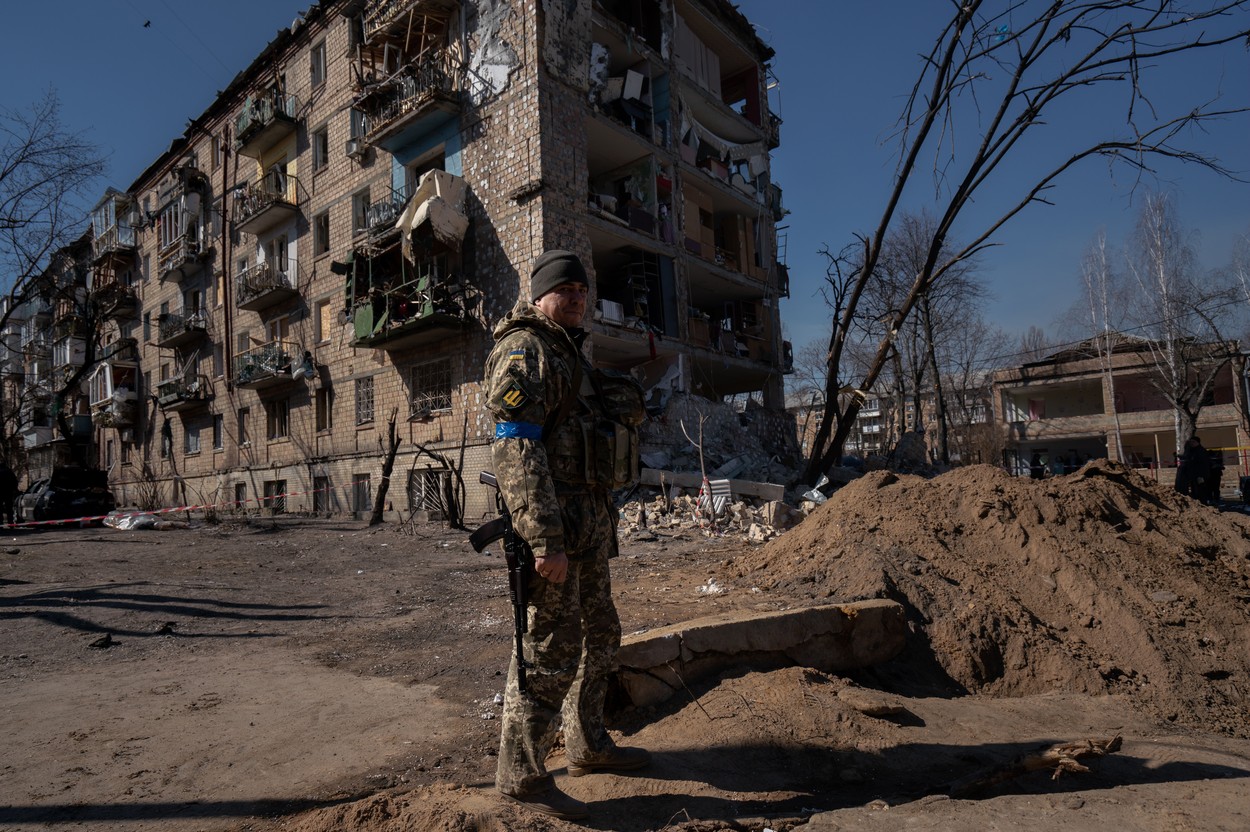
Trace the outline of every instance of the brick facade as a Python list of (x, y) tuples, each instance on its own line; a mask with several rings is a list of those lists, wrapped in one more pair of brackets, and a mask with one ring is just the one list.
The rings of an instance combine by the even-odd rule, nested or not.
[[(117, 379), (132, 365), (141, 381), (138, 414), (128, 425), (97, 418), (96, 443), (121, 503), (157, 506), (260, 501), (281, 491), (285, 510), (359, 512), (377, 492), (391, 413), (401, 442), (386, 503), (394, 512), (409, 512), (408, 481), (444, 467), (421, 448), (463, 463), (469, 520), (494, 511), (489, 493), (476, 485), (477, 471), (487, 466), (493, 425), (483, 410), (479, 382), (492, 328), (526, 284), (530, 261), (548, 247), (577, 251), (598, 280), (592, 302), (611, 297), (609, 312), (635, 301), (621, 321), (596, 314), (589, 351), (597, 362), (632, 371), (645, 382), (716, 397), (752, 391), (779, 410), (783, 353), (776, 310), (781, 289), (767, 160), (770, 132), (763, 81), (769, 52), (724, 4), (674, 0), (703, 52), (731, 49), (734, 62), (756, 61), (744, 97), (758, 108), (751, 121), (697, 89), (652, 35), (634, 68), (620, 65), (621, 45), (607, 68), (635, 103), (620, 115), (590, 72), (599, 41), (626, 43), (632, 25), (654, 32), (671, 28), (671, 2), (642, 3), (644, 21), (616, 21), (596, 6), (535, 0), (450, 5), (396, 0), (363, 4), (363, 17), (343, 14), (348, 4), (331, 0), (313, 6), (296, 29), (283, 32), (123, 195), (140, 227), (129, 278), (140, 299), (133, 317), (119, 316), (101, 336), (102, 343), (138, 342), (132, 353), (119, 353)], [(464, 237), (444, 252), (435, 219), (412, 233), (413, 256), (390, 228), (425, 170), (440, 169), (464, 182)], [(712, 118), (729, 133), (726, 160), (741, 156), (738, 177), (721, 176), (720, 164), (680, 152), (676, 124)], [(395, 300), (407, 286), (403, 314), (444, 286), (459, 292), (455, 313), (401, 322)], [(588, 219), (587, 203), (616, 176), (623, 195), (614, 215)], [(712, 337), (692, 324), (699, 317), (741, 331)], [(418, 56), (382, 48), (387, 41), (433, 45)], [(409, 5), (430, 13), (421, 30), (396, 9)], [(631, 291), (620, 282), (634, 266), (648, 270)], [(183, 259), (173, 246), (194, 241), (196, 256)], [(720, 151), (724, 141), (708, 130), (703, 145)], [(618, 158), (638, 169), (617, 176)], [(649, 85), (641, 97), (634, 86), (644, 73)], [(698, 254), (681, 240), (703, 240)], [(693, 228), (702, 216), (715, 230)]]

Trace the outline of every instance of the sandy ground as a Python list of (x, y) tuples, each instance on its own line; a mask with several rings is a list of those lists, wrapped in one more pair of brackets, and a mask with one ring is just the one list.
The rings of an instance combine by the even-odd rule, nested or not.
[[(797, 667), (761, 673), (747, 666), (691, 688), (688, 696), (657, 707), (614, 714), (621, 741), (651, 748), (656, 764), (634, 776), (565, 777), (558, 750), (549, 763), (569, 792), (592, 804), (589, 828), (619, 830), (1045, 829), (1236, 830), (1250, 829), (1250, 682), (1250, 523), (1238, 513), (1201, 507), (1118, 469), (1095, 466), (1042, 484), (1008, 478), (989, 468), (966, 469), (931, 480), (877, 473), (847, 487), (796, 528), (764, 546), (665, 527), (625, 540), (614, 566), (615, 589), (626, 633), (734, 609), (774, 609), (855, 597), (892, 597), (905, 605), (913, 632), (904, 655), (887, 665), (842, 677)], [(510, 615), (501, 558), (473, 553), (463, 534), (426, 526), (417, 537), (392, 527), (285, 518), (164, 531), (73, 529), (9, 534), (0, 545), (0, 688), (6, 716), (0, 728), (0, 828), (18, 830), (250, 830), (272, 832), (431, 830), (552, 830), (578, 828), (505, 805), (491, 791)], [(1049, 770), (992, 782), (1009, 762), (1053, 743), (1120, 737), (1120, 750), (1052, 780)]]

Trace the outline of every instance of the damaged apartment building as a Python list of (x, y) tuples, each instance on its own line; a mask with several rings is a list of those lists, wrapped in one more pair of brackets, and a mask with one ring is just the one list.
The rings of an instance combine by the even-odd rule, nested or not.
[(588, 356), (596, 364), (634, 373), (657, 414), (674, 395), (721, 402), (748, 395), (761, 413), (783, 418), (783, 377), (792, 362), (777, 311), (789, 281), (778, 255), (776, 224), (784, 212), (769, 166), (781, 122), (768, 108), (768, 49), (733, 5), (723, 0), (384, 0), (327, 0), (305, 9), (126, 190), (105, 193), (92, 217), (86, 283), (108, 313), (78, 407), (91, 421), (95, 453), (122, 505), (258, 505), (288, 511), (365, 512), (373, 506), (393, 421), (400, 444), (386, 506), (399, 512), (438, 507), (451, 472), (462, 470), (467, 488), (465, 516), (478, 517), (492, 505), (475, 472), (488, 467), (493, 424), (483, 408), (480, 381), (493, 327), (525, 289), (532, 259), (548, 248), (568, 248), (581, 257), (594, 277)]

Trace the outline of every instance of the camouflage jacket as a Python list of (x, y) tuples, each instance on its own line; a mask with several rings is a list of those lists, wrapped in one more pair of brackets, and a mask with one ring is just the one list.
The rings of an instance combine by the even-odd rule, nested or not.
[[(529, 302), (519, 302), (495, 328), (496, 345), (488, 358), (484, 376), (486, 405), (497, 422), (492, 452), (494, 471), (505, 502), (512, 515), (514, 527), (537, 555), (562, 551), (572, 559), (588, 553), (614, 533), (609, 491), (595, 482), (586, 460), (585, 424), (596, 417), (581, 394), (585, 388), (587, 367), (581, 374), (583, 389), (572, 390), (578, 362), (583, 361), (579, 342)], [(567, 415), (544, 434), (544, 426), (556, 421), (564, 401), (571, 402)]]

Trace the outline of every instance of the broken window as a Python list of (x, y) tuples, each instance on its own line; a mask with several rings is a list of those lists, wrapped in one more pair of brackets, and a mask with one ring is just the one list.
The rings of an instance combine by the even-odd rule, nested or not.
[(416, 419), (427, 417), (435, 411), (452, 409), (451, 359), (440, 359), (417, 364), (410, 369), (412, 393), (409, 418)]
[(328, 388), (321, 388), (316, 391), (315, 398), (315, 430), (319, 432), (331, 431), (332, 427), (332, 391)]
[(313, 244), (315, 257), (330, 252), (330, 213), (328, 209), (313, 217)]
[(286, 508), (287, 484), (285, 480), (271, 480), (263, 482), (264, 496), (261, 507), (270, 509), (275, 514), (285, 512)]
[(374, 421), (374, 380), (371, 376), (357, 379), (355, 383), (356, 401), (356, 425), (362, 425)]
[(414, 511), (421, 510), (441, 514), (445, 511), (444, 498), (450, 472), (442, 469), (425, 469), (409, 471), (408, 490), (409, 510)]
[(266, 415), (267, 437), (272, 440), (288, 437), (289, 433), (289, 399), (279, 399), (265, 402)]
[(328, 165), (329, 159), (329, 143), (328, 126), (323, 126), (315, 131), (312, 136), (313, 168), (314, 172), (324, 169)]
[(200, 452), (200, 426), (186, 426), (184, 429), (184, 453), (193, 454)]

